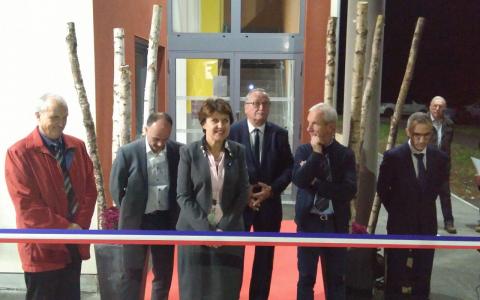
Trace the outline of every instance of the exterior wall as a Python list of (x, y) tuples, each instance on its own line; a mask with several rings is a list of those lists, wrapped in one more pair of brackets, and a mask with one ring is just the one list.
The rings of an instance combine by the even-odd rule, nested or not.
[[(165, 47), (167, 34), (166, 27), (166, 0), (147, 0), (143, 1), (121, 0), (104, 0), (100, 1), (93, 1), (93, 18), (95, 43), (95, 81), (96, 85), (97, 111), (96, 125), (97, 130), (99, 149), (105, 183), (105, 189), (108, 201), (111, 201), (108, 190), (108, 182), (111, 166), (111, 156), (112, 124), (111, 119), (113, 107), (113, 28), (120, 27), (125, 29), (125, 46), (126, 64), (130, 65), (132, 86), (132, 131), (134, 128), (136, 111), (134, 103), (135, 87), (135, 37), (139, 37), (148, 41), (153, 5), (158, 4), (162, 6), (162, 21), (159, 47)], [(158, 54), (158, 71), (159, 75), (157, 92), (158, 110), (163, 112), (166, 108), (167, 96), (166, 85), (166, 70), (167, 60), (164, 50)]]
[(306, 0), (305, 19), (305, 29), (304, 66), (303, 79), (304, 77), (303, 96), (303, 113), (301, 117), (301, 142), (304, 143), (308, 140), (306, 117), (308, 113), (308, 108), (321, 101), (323, 102), (326, 52), (325, 53), (326, 34), (328, 18), (330, 15), (330, 1), (324, 1)]
[[(4, 1), (0, 6), (0, 35), (2, 39), (2, 47), (0, 47), (0, 80), (2, 84), (2, 108), (0, 112), (0, 135), (2, 142), (0, 146), (0, 222), (0, 228), (15, 228), (15, 213), (4, 181), (4, 169), (5, 155), (8, 147), (31, 132), (35, 127), (34, 104), (36, 99), (46, 92), (61, 94), (69, 104), (69, 117), (65, 132), (86, 140), (86, 135), (76, 92), (73, 83), (65, 39), (67, 32), (66, 22), (75, 22), (78, 45), (78, 53), (84, 82), (93, 115), (95, 116), (95, 90), (93, 52), (93, 25), (92, 2), (83, 0), (47, 0), (41, 1), (29, 0)], [(0, 272), (21, 272), (15, 244), (0, 244)]]

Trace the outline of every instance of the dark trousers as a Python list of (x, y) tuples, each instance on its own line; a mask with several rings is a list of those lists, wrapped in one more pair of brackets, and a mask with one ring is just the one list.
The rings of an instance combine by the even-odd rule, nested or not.
[[(346, 263), (346, 258), (347, 252), (345, 248), (329, 248), (307, 247), (298, 247), (297, 255), (298, 259), (298, 265), (299, 279), (297, 285), (297, 300), (314, 300), (314, 287), (316, 279), (319, 257), (321, 257), (323, 277), (327, 300), (342, 300), (346, 299), (346, 287), (345, 283)], [(332, 218), (326, 221), (322, 221), (318, 215), (310, 214), (302, 227), (302, 232), (335, 233), (334, 223)]]
[[(387, 300), (411, 298), (407, 299), (428, 299), (430, 292), (430, 282), (433, 264), (434, 254), (434, 249), (385, 249), (386, 259), (386, 282), (385, 299)], [(407, 266), (407, 257), (411, 257), (413, 263), (411, 267)]]
[[(162, 245), (160, 246), (140, 246), (135, 254), (137, 257), (131, 259), (140, 262), (136, 265), (131, 263), (124, 263), (125, 267), (122, 277), (122, 291), (123, 299), (127, 300), (139, 299), (143, 299), (145, 286), (145, 278), (147, 274), (148, 259), (147, 251), (150, 250), (152, 261), (152, 270), (153, 276), (151, 298), (153, 300), (167, 300), (171, 284), (173, 270), (174, 250), (174, 245)], [(142, 230), (173, 230), (168, 211), (159, 211), (144, 216), (142, 222)], [(124, 255), (124, 259), (128, 259)]]
[(449, 180), (448, 180), (444, 183), (443, 183), (439, 191), (439, 195), (442, 213), (443, 215), (444, 223), (450, 222), (454, 222), (453, 214), (452, 213), (451, 194)]
[[(270, 289), (274, 256), (274, 246), (256, 246), (255, 251), (251, 276), (249, 295), (249, 300), (264, 300), (268, 299)], [(280, 217), (272, 217), (272, 212), (269, 206), (266, 205), (257, 212), (255, 212), (249, 208), (247, 208), (244, 216), (246, 231), (250, 231), (253, 226), (254, 232), (279, 232), (281, 224), (281, 205), (280, 208)], [(269, 201), (272, 199), (268, 199), (265, 201)]]
[(72, 257), (72, 262), (62, 269), (52, 271), (40, 272), (25, 272), (24, 276), (27, 290), (26, 300), (49, 300), (53, 299), (58, 300), (80, 300), (80, 285), (81, 261), (77, 247), (73, 245), (68, 245), (68, 247)]

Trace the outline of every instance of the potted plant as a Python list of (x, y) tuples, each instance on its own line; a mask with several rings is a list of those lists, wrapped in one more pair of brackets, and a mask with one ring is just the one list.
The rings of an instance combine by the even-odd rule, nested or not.
[[(123, 262), (122, 261), (122, 245), (114, 244), (99, 244), (94, 245), (99, 287), (100, 295), (101, 299), (119, 299), (121, 272)], [(99, 216), (101, 227), (104, 230), (118, 230), (119, 211), (118, 208), (113, 206), (102, 211)]]

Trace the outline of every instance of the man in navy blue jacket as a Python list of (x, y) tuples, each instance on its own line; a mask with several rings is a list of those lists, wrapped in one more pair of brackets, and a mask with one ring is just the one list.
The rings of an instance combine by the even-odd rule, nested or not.
[[(337, 116), (336, 110), (326, 104), (320, 103), (310, 108), (307, 119), (308, 123), (307, 131), (310, 135), (310, 143), (300, 145), (295, 154), (293, 175), (292, 182), (299, 188), (297, 195), (295, 207), (295, 220), (298, 232), (319, 233), (348, 233), (348, 224), (350, 217), (350, 202), (356, 192), (356, 170), (354, 152), (340, 144), (334, 139), (335, 135)], [(297, 288), (297, 299), (306, 300), (313, 299), (313, 290), (316, 280), (318, 260), (322, 256), (323, 275), (327, 299), (340, 300), (345, 299), (346, 248), (328, 248), (298, 247), (298, 264), (299, 278)]]
[[(433, 127), (431, 119), (426, 113), (414, 113), (408, 118), (406, 131), (409, 141), (385, 152), (380, 168), (377, 186), (377, 192), (388, 214), (387, 225), (387, 234), (416, 235), (437, 235), (436, 199), (442, 186), (448, 178), (448, 158), (445, 153), (428, 144), (432, 135)], [(386, 249), (386, 288), (385, 295), (387, 299), (428, 299), (430, 291), (430, 281), (434, 256), (434, 249)]]
[[(289, 143), (287, 130), (267, 121), (271, 103), (268, 94), (262, 89), (257, 88), (250, 91), (246, 97), (245, 106), (246, 119), (236, 123), (231, 128), (229, 138), (244, 145), (246, 149), (246, 160), (248, 168), (249, 179), (253, 192), (244, 215), (246, 230), (250, 232), (251, 226), (257, 232), (279, 232), (282, 219), (282, 213), (281, 194), (290, 183), (293, 159)], [(270, 246), (256, 246), (249, 295), (250, 300), (257, 299), (268, 299), (273, 265), (274, 247)]]

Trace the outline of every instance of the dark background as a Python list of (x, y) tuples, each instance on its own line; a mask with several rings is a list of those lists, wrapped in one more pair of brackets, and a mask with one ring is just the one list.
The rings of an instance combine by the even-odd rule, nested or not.
[(386, 0), (386, 9), (383, 66), (382, 91), (381, 96), (382, 102), (396, 102), (404, 74), (416, 22), (418, 17), (423, 16), (426, 20), (423, 34), (420, 44), (414, 75), (407, 98), (407, 102), (414, 100), (428, 105), (432, 97), (438, 95), (445, 97), (450, 107), (460, 107), (480, 100), (480, 1), (476, 0)]

